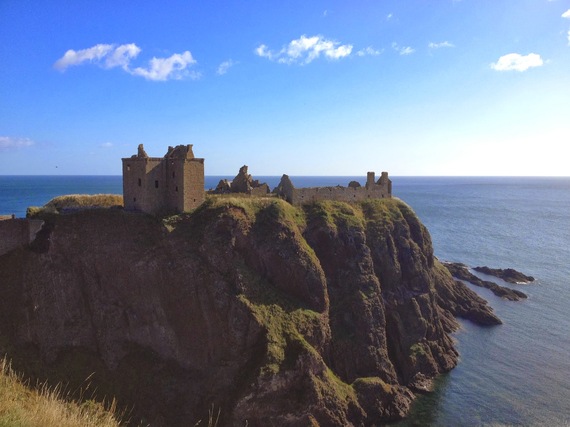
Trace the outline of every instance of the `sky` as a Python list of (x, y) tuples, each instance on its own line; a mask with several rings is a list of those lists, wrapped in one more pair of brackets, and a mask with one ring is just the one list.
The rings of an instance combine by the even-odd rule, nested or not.
[(285, 1), (235, 0), (171, 1), (0, 0), (0, 175), (121, 175), (121, 158), (135, 154), (140, 143), (151, 157), (162, 157), (170, 146), (193, 143), (195, 156), (205, 158), (206, 175), (234, 175), (244, 163), (253, 175), (365, 175), (367, 171), (387, 171), (394, 176), (570, 176), (570, 0), (423, 0)]

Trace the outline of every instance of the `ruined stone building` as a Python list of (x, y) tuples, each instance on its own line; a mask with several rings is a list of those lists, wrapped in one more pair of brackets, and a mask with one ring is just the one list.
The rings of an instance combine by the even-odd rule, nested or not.
[(129, 158), (123, 158), (123, 196), (125, 209), (139, 211), (154, 214), (179, 213), (193, 209), (203, 203), (205, 199), (204, 184), (204, 159), (194, 157), (192, 145), (181, 145), (174, 147), (169, 147), (165, 156), (161, 158), (149, 157), (141, 143), (138, 148), (138, 153)]
[(261, 183), (257, 180), (254, 180), (248, 172), (248, 166), (245, 165), (240, 168), (237, 176), (231, 181), (224, 179), (220, 180), (216, 188), (212, 193), (217, 194), (240, 193), (255, 196), (266, 196), (270, 191), (269, 186), (265, 183)]
[(375, 182), (375, 172), (368, 172), (365, 186), (363, 188), (358, 182), (353, 181), (346, 187), (339, 186), (329, 187), (295, 188), (289, 177), (284, 174), (279, 184), (274, 191), (278, 196), (286, 200), (293, 205), (298, 205), (323, 200), (331, 200), (348, 202), (361, 201), (374, 198), (392, 198), (392, 183), (388, 176), (388, 172), (382, 172), (381, 177)]

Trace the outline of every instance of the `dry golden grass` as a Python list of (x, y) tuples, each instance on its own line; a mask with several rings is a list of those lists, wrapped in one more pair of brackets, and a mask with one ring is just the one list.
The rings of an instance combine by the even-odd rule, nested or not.
[(123, 206), (123, 198), (121, 195), (109, 194), (84, 195), (82, 194), (73, 194), (71, 195), (65, 195), (56, 197), (49, 201), (44, 207), (56, 209), (90, 207), (103, 208), (117, 206)]
[(0, 427), (103, 427), (120, 426), (119, 418), (116, 414), (116, 405), (114, 400), (108, 409), (104, 408), (102, 404), (89, 400), (82, 403), (64, 400), (60, 388), (50, 388), (44, 385), (37, 390), (25, 386), (21, 380), (12, 370), (6, 359), (0, 361)]

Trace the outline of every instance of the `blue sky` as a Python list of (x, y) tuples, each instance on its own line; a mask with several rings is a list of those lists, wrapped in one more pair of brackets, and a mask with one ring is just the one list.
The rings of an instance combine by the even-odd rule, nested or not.
[(568, 148), (570, 141), (570, 0), (310, 1), (166, 1), (0, 0), (0, 174), (121, 174), (121, 157), (130, 157), (141, 142), (151, 156), (163, 156), (169, 145), (194, 144), (195, 155), (205, 158), (207, 175), (233, 175), (245, 163), (253, 175), (363, 175), (368, 171), (388, 170), (391, 175), (570, 175)]

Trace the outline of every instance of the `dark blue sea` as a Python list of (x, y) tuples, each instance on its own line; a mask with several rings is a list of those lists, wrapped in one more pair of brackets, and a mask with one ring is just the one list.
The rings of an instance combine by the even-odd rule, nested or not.
[[(431, 233), (436, 254), (440, 259), (465, 263), (471, 266), (485, 265), (496, 268), (512, 267), (537, 278), (532, 285), (511, 285), (527, 293), (528, 300), (520, 302), (503, 301), (485, 289), (472, 288), (491, 303), (504, 325), (485, 329), (462, 321), (462, 329), (454, 335), (461, 355), (459, 366), (438, 381), (436, 391), (418, 398), (410, 418), (398, 426), (570, 426), (570, 178), (410, 177), (392, 177), (394, 195), (405, 201), (414, 209)], [(26, 207), (43, 205), (55, 196), (65, 194), (122, 193), (121, 176), (44, 177), (40, 176), (0, 176), (0, 214), (15, 214), (20, 217), (25, 216)], [(344, 185), (354, 179), (364, 182), (365, 177), (291, 177), (295, 186)], [(213, 188), (221, 178), (233, 177), (206, 177), (206, 188)], [(280, 177), (255, 177), (275, 187)]]

